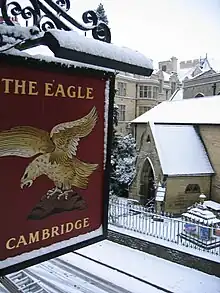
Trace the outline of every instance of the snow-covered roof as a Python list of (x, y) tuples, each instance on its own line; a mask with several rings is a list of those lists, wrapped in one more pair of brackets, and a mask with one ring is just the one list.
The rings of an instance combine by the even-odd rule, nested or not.
[(206, 224), (210, 225), (211, 224), (215, 224), (220, 223), (220, 220), (216, 218), (216, 217), (212, 212), (205, 209), (201, 209), (196, 207), (197, 208), (194, 208), (190, 209), (187, 213), (183, 213), (182, 216), (184, 216), (192, 220), (198, 221), (203, 223)]
[(219, 113), (220, 105), (220, 96), (218, 95), (216, 96), (205, 97), (197, 98), (185, 99), (177, 101), (165, 101), (156, 106), (135, 119), (130, 123), (147, 123), (151, 121), (157, 123), (165, 123), (188, 124), (220, 124), (220, 117)]
[(166, 72), (162, 71), (164, 79), (165, 82), (169, 82), (170, 78), (171, 75)]
[(214, 69), (210, 64), (209, 60), (206, 58), (202, 59), (201, 59), (196, 66), (189, 68), (179, 69), (178, 74), (180, 81), (184, 81), (186, 79), (192, 79), (198, 77), (198, 76)]
[(179, 69), (178, 72), (178, 76), (180, 81), (182, 81), (187, 77), (191, 76), (192, 72), (193, 72), (194, 68), (182, 68), (184, 69)]
[(178, 101), (183, 99), (183, 89), (181, 88), (176, 89), (175, 91), (171, 96), (169, 100), (170, 101)]
[(213, 174), (214, 172), (207, 155), (204, 147), (193, 126), (189, 125), (166, 125), (150, 123), (151, 130), (153, 135), (161, 166), (163, 174), (170, 175), (192, 175)]
[(216, 211), (220, 211), (220, 203), (219, 203), (209, 200), (205, 201), (204, 202), (204, 206), (206, 206), (206, 207)]
[(189, 77), (191, 78), (185, 79), (184, 82), (185, 82), (189, 79), (191, 80), (201, 78), (205, 77), (204, 76), (216, 74), (216, 72), (212, 69), (210, 69), (206, 71), (201, 71), (201, 72), (196, 74), (194, 77)]
[(169, 82), (170, 80), (171, 74), (168, 73), (160, 69), (154, 69), (153, 73), (151, 74), (160, 75), (158, 76), (162, 77), (165, 82)]
[(148, 58), (144, 55), (137, 51), (132, 50), (126, 47), (121, 47), (111, 44), (104, 42), (99, 41), (91, 38), (85, 38), (85, 36), (80, 35), (74, 31), (67, 31), (51, 29), (49, 32), (59, 43), (59, 45), (63, 48), (69, 49), (101, 57), (119, 61), (125, 63), (153, 70), (153, 65), (152, 60)]

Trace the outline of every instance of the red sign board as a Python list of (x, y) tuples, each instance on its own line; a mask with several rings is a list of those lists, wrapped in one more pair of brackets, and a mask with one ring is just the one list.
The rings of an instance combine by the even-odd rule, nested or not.
[(107, 192), (108, 188), (107, 175), (109, 156), (106, 145), (107, 137), (109, 105), (109, 86), (112, 76), (96, 71), (85, 69), (60, 69), (51, 65), (39, 66), (39, 61), (32, 62), (31, 66), (20, 57), (12, 57), (19, 62), (13, 63), (9, 57), (0, 58), (0, 185), (1, 193), (0, 216), (0, 276), (75, 249), (105, 238), (107, 222)]

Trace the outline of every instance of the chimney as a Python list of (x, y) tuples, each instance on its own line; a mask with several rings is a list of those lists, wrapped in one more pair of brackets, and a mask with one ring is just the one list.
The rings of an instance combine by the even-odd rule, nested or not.
[(172, 65), (172, 70), (173, 72), (177, 72), (177, 63), (178, 59), (177, 58), (173, 56), (171, 59)]

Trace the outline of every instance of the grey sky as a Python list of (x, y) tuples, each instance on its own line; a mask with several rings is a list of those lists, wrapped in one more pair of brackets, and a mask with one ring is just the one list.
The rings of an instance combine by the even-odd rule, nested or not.
[(111, 29), (112, 35), (112, 42), (119, 45), (123, 45), (140, 51), (150, 57), (155, 61), (167, 59), (174, 55), (180, 60), (196, 58), (206, 53), (210, 56), (220, 59), (220, 0), (129, 0), (71, 0), (72, 4), (71, 12), (72, 16), (80, 20), (82, 13), (87, 9), (95, 9), (101, 1), (106, 11)]

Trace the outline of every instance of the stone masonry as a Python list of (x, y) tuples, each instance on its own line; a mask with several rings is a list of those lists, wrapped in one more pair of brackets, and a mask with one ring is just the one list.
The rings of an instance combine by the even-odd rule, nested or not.
[(201, 125), (199, 128), (200, 134), (206, 148), (210, 160), (215, 172), (215, 174), (212, 179), (212, 184), (211, 194), (212, 200), (219, 202), (220, 202), (220, 125)]

